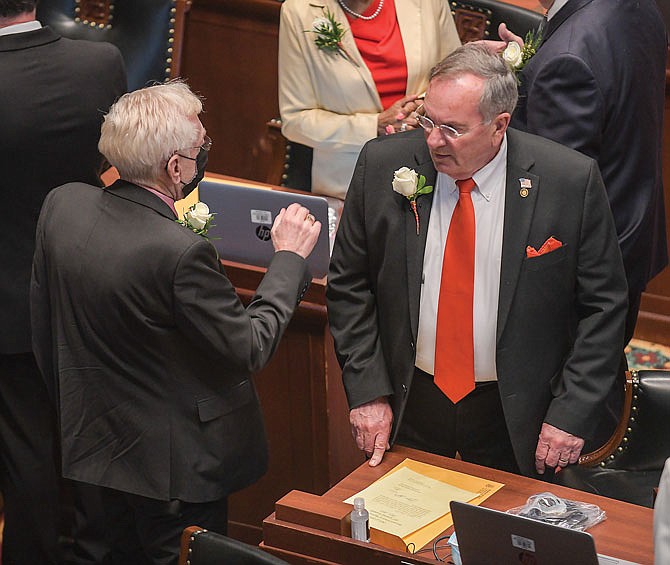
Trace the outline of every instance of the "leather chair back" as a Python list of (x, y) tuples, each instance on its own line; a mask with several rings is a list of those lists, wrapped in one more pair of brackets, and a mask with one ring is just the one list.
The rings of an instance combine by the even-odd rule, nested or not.
[(670, 455), (670, 434), (666, 425), (670, 418), (670, 370), (640, 370), (631, 372), (627, 377), (626, 396), (621, 420), (611, 439), (599, 450), (580, 456), (580, 465), (570, 465), (555, 476), (555, 483), (636, 504), (652, 507), (653, 503), (653, 489), (657, 486), (666, 460)]
[(191, 0), (42, 0), (38, 3), (37, 18), (44, 25), (48, 25), (61, 35), (68, 38), (110, 42), (117, 46), (122, 53), (126, 66), (129, 90), (140, 88), (152, 82), (160, 82), (179, 75), (185, 12), (190, 8)]
[(450, 3), (455, 22), (462, 42), (465, 43), (471, 41), (485, 39), (499, 40), (498, 31), (499, 24), (504, 22), (511, 31), (524, 38), (528, 31), (537, 29), (543, 18), (542, 14), (496, 0), (451, 0)]
[(633, 373), (633, 391), (631, 409), (623, 439), (614, 451), (601, 463), (602, 467), (635, 471), (655, 471), (662, 470), (666, 460), (670, 455), (670, 434), (668, 426), (670, 419), (670, 371), (660, 370), (641, 370)]
[(205, 530), (196, 526), (192, 526), (185, 529), (182, 535), (179, 565), (288, 565), (288, 563), (254, 546), (249, 545), (223, 535)]

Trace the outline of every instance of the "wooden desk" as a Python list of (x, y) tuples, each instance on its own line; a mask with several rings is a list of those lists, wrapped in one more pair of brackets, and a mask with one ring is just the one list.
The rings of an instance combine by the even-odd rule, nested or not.
[[(588, 530), (595, 540), (598, 553), (644, 564), (653, 564), (653, 513), (650, 509), (491, 469), (402, 447), (395, 447), (392, 452), (387, 453), (382, 463), (377, 468), (371, 468), (365, 463), (323, 495), (324, 504), (328, 501), (342, 501), (366, 487), (408, 457), (412, 459), (504, 483), (504, 487), (484, 502), (483, 506), (504, 510), (523, 504), (530, 495), (548, 491), (565, 498), (596, 504), (606, 511), (607, 519)], [(347, 564), (362, 563), (376, 565), (394, 564), (437, 563), (430, 552), (424, 552), (419, 555), (411, 555), (387, 549), (381, 546), (354, 541), (350, 538), (278, 520), (273, 513), (263, 522), (263, 548), (293, 564)]]

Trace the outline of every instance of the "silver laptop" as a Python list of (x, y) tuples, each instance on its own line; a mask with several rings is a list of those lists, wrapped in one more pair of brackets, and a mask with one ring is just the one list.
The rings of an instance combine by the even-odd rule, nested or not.
[(462, 565), (566, 565), (599, 565), (593, 537), (588, 533), (569, 529), (514, 515), (474, 505), (452, 501), (450, 504)]
[(219, 256), (223, 259), (256, 266), (267, 267), (274, 254), (270, 233), (273, 222), (280, 210), (296, 202), (306, 207), (323, 226), (315, 247), (307, 260), (311, 276), (317, 278), (326, 277), (330, 258), (329, 233), (329, 213), (327, 200), (321, 197), (254, 187), (233, 182), (217, 181), (202, 181), (199, 185), (199, 199), (208, 205), (210, 212), (217, 213), (207, 235), (219, 252)]

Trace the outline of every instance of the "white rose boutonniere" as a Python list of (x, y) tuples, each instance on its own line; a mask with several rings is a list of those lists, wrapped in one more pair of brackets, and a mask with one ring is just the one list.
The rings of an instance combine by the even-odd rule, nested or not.
[(521, 65), (523, 60), (522, 55), (522, 48), (514, 41), (510, 41), (502, 54), (502, 58), (514, 69), (515, 69)]
[(528, 62), (535, 54), (542, 40), (542, 36), (541, 32), (536, 32), (532, 30), (527, 34), (522, 47), (516, 41), (510, 41), (502, 53), (502, 57), (517, 75), (525, 66)]
[(419, 235), (420, 231), (419, 217), (416, 205), (416, 199), (422, 195), (431, 193), (433, 190), (433, 186), (426, 186), (426, 180), (425, 176), (419, 174), (414, 170), (407, 167), (402, 167), (395, 171), (393, 177), (392, 186), (394, 191), (404, 196), (409, 200), (410, 206), (414, 214), (416, 222), (416, 234)]
[(345, 33), (344, 26), (336, 20), (335, 15), (327, 8), (323, 8), (323, 16), (315, 18), (312, 24), (312, 29), (304, 31), (307, 33), (315, 33), (315, 45), (321, 50), (335, 52), (339, 53), (357, 66), (358, 65), (350, 56), (342, 44), (342, 39)]
[(188, 209), (184, 214), (183, 220), (175, 220), (180, 224), (190, 229), (195, 233), (204, 237), (206, 237), (207, 232), (211, 226), (213, 217), (216, 214), (210, 213), (208, 206), (202, 202), (197, 202)]

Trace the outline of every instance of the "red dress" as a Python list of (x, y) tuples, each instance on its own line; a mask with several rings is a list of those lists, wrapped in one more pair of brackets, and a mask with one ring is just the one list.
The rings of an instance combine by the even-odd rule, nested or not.
[[(384, 0), (384, 4), (378, 16), (371, 20), (365, 20), (346, 14), (358, 49), (362, 57), (371, 73), (381, 99), (383, 109), (387, 108), (406, 94), (407, 82), (407, 67), (404, 46), (396, 14), (394, 0)], [(362, 15), (369, 16), (375, 12), (379, 5), (379, 1), (374, 1)]]

